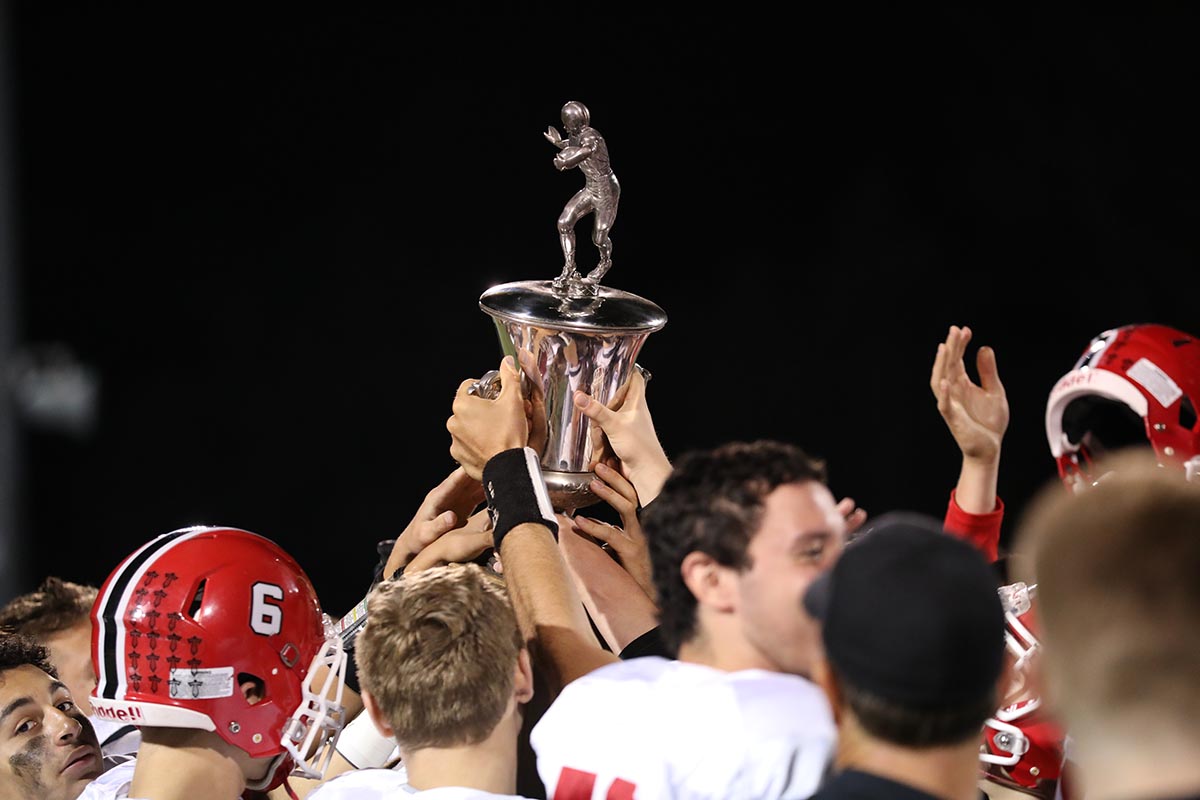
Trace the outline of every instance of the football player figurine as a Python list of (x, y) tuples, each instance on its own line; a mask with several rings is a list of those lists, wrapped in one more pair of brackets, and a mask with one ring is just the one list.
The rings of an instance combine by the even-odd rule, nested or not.
[[(554, 166), (562, 172), (577, 166), (585, 176), (585, 186), (568, 201), (558, 219), (557, 226), (564, 259), (562, 274), (554, 282), (555, 287), (594, 295), (598, 284), (612, 264), (612, 246), (610, 231), (617, 215), (620, 187), (611, 167), (607, 145), (598, 131), (590, 126), (589, 110), (582, 103), (571, 101), (563, 106), (561, 114), (567, 134), (565, 140), (552, 125), (542, 135), (561, 151), (554, 157)], [(576, 269), (576, 253), (574, 225), (589, 212), (594, 215), (592, 240), (599, 250), (600, 257), (597, 266), (582, 279)]]
[(1109, 452), (1131, 446), (1151, 446), (1160, 464), (1182, 468), (1190, 481), (1200, 472), (1200, 428), (1196, 409), (1200, 399), (1200, 340), (1190, 334), (1159, 324), (1133, 324), (1105, 331), (1092, 339), (1071, 371), (1058, 380), (1048, 399), (1045, 422), (1049, 446), (1063, 481), (1074, 490), (1093, 485), (1101, 476), (1093, 473), (1093, 462)]
[(301, 567), (273, 541), (241, 529), (193, 526), (161, 535), (134, 551), (106, 578), (93, 608), (93, 655), (98, 681), (90, 699), (95, 713), (102, 718), (140, 726), (143, 739), (136, 758), (105, 773), (84, 792), (85, 800), (130, 797), (159, 800), (193, 797), (235, 800), (246, 790), (267, 791), (283, 784), (293, 768), (306, 777), (319, 778), (328, 764), (342, 721), (341, 699), (346, 656)]

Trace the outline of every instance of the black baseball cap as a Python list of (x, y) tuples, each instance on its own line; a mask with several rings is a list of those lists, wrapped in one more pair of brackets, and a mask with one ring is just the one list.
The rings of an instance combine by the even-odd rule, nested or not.
[(922, 710), (944, 708), (981, 699), (994, 690), (1003, 668), (1005, 623), (995, 573), (983, 555), (969, 543), (945, 532), (937, 519), (914, 512), (892, 512), (879, 517), (848, 546), (833, 567), (813, 581), (804, 598), (806, 609), (821, 622), (826, 655), (840, 676), (856, 688), (903, 706)]

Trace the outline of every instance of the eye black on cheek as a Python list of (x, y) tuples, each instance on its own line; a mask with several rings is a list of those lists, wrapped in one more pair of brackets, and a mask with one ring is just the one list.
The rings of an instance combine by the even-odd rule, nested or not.
[(46, 737), (42, 735), (36, 737), (29, 742), (18, 752), (9, 757), (9, 763), (12, 773), (29, 787), (28, 796), (37, 796), (41, 794), (44, 788), (41, 779), (47, 743)]

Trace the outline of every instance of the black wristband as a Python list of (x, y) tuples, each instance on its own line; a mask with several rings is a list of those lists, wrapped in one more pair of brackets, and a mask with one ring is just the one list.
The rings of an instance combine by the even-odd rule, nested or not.
[(502, 540), (511, 529), (526, 522), (545, 525), (557, 541), (558, 528), (553, 509), (541, 472), (538, 455), (532, 448), (525, 447), (502, 451), (491, 458), (484, 467), (482, 475), (489, 515), (492, 521), (495, 552), (499, 553)]

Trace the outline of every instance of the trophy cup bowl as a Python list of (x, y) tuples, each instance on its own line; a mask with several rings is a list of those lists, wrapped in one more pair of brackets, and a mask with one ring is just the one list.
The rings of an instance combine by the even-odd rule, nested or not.
[[(546, 432), (541, 464), (551, 501), (557, 511), (567, 512), (596, 503), (600, 499), (590, 490), (594, 437), (590, 421), (573, 403), (574, 392), (579, 389), (610, 408), (623, 397), (623, 392), (638, 365), (635, 361), (648, 335), (666, 325), (666, 315), (658, 305), (631, 293), (604, 286), (596, 286), (594, 295), (576, 296), (550, 280), (502, 283), (481, 294), (479, 307), (494, 320), (504, 353), (512, 355), (522, 369), (524, 396), (544, 399)], [(498, 390), (494, 373), (481, 380), (477, 394), (494, 397)]]

